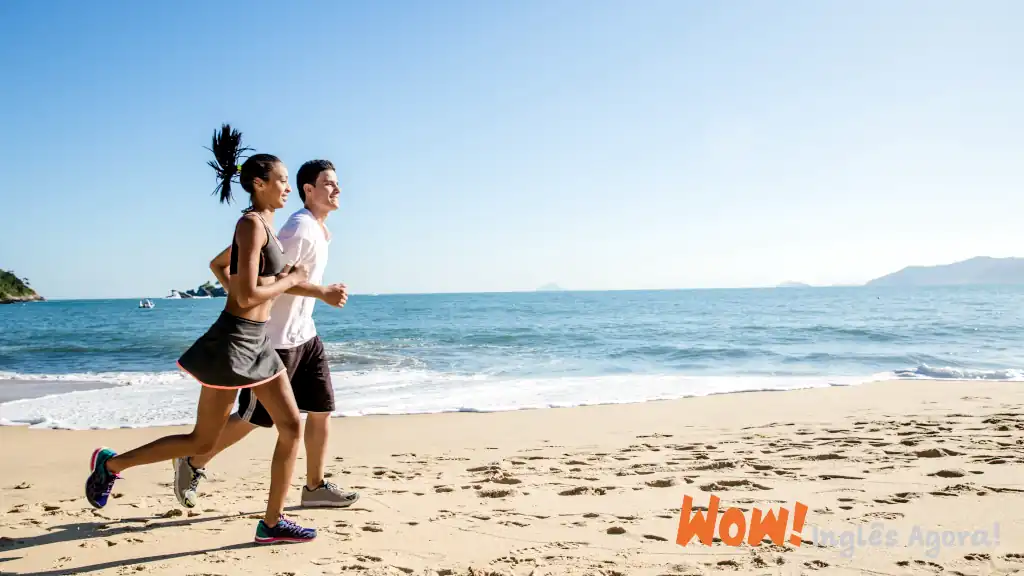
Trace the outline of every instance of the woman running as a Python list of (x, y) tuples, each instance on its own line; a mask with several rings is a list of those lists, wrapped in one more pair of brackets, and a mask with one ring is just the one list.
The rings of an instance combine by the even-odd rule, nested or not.
[(289, 266), (271, 226), (275, 210), (284, 207), (290, 188), (286, 166), (272, 154), (256, 154), (237, 165), (242, 151), (241, 134), (226, 124), (213, 137), (212, 151), (216, 159), (208, 164), (216, 170), (219, 183), (215, 191), (222, 203), (231, 203), (231, 181), (237, 173), (242, 188), (251, 195), (251, 205), (237, 222), (232, 243), (227, 303), (216, 322), (177, 360), (180, 368), (202, 383), (195, 426), (190, 434), (167, 436), (119, 455), (106, 447), (95, 450), (91, 460), (91, 473), (86, 482), (86, 497), (95, 508), (104, 507), (115, 481), (125, 469), (211, 451), (228, 420), (239, 390), (248, 387), (270, 414), (279, 433), (272, 463), (270, 492), (265, 515), (256, 527), (256, 543), (303, 542), (316, 538), (316, 530), (299, 526), (283, 517), (283, 507), (291, 481), (300, 437), (300, 416), (283, 363), (272, 346), (264, 328), (274, 298), (307, 279), (308, 271), (303, 265)]

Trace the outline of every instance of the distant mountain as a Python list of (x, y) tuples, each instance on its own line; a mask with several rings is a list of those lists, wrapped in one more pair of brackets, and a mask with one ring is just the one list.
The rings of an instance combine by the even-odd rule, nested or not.
[(1024, 258), (995, 258), (982, 256), (951, 264), (932, 266), (910, 266), (898, 271), (867, 282), (865, 286), (930, 286), (953, 285), (971, 285), (986, 284), (991, 285), (1024, 284)]
[(12, 271), (0, 270), (0, 304), (36, 301), (42, 301), (45, 299), (37, 294), (29, 285), (27, 279), (22, 279), (16, 276)]
[(563, 289), (555, 283), (548, 283), (538, 288), (537, 291), (562, 291)]
[(783, 288), (809, 288), (813, 286), (805, 283), (788, 281), (780, 284), (776, 287)]

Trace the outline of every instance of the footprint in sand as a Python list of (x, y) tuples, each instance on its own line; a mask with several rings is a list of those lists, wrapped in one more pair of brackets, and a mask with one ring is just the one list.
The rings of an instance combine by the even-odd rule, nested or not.
[(670, 444), (666, 444), (665, 447), (672, 450), (679, 451), (690, 451), (696, 449), (701, 445), (692, 445)]
[(912, 499), (921, 497), (919, 493), (905, 492), (900, 493), (896, 493), (888, 499), (875, 499), (875, 503), (888, 504), (897, 504), (895, 503), (903, 504), (908, 503)]
[(491, 489), (487, 490), (481, 490), (477, 491), (478, 497), (485, 498), (502, 498), (512, 496), (516, 494), (515, 490), (507, 489)]
[(501, 470), (489, 472), (485, 478), (475, 479), (479, 482), (487, 482), (510, 485), (523, 483), (521, 479), (517, 478), (505, 471)]
[(529, 524), (511, 520), (499, 521), (498, 524), (502, 525), (518, 527), (527, 527), (531, 525)]
[(914, 560), (914, 564), (919, 567), (936, 573), (943, 572), (944, 570), (943, 566), (933, 562), (927, 561), (918, 560)]
[(958, 478), (966, 476), (967, 472), (961, 469), (944, 469), (933, 473), (929, 473), (928, 476), (932, 477), (949, 478)]
[(694, 471), (705, 471), (712, 470), (731, 469), (736, 467), (736, 462), (725, 460), (720, 460), (698, 466), (693, 468)]
[[(929, 495), (941, 497), (955, 497), (964, 493), (976, 491), (976, 488), (969, 484), (957, 484), (959, 485), (950, 486), (943, 490), (938, 490), (929, 492)], [(984, 495), (984, 492), (978, 492), (979, 495)]]
[(936, 458), (950, 456), (956, 456), (963, 455), (963, 453), (944, 448), (932, 448), (924, 450), (918, 451), (911, 453), (918, 458)]
[(496, 472), (501, 470), (500, 465), (496, 464), (489, 464), (487, 465), (479, 466), (468, 468), (467, 467), (466, 471), (471, 473), (490, 472)]
[(588, 494), (601, 495), (607, 494), (605, 488), (595, 488), (584, 486), (578, 486), (573, 488), (561, 491), (557, 494), (563, 496), (575, 496)]
[(868, 519), (873, 519), (896, 520), (904, 517), (904, 513), (897, 512), (880, 511), (876, 512), (871, 512), (864, 515), (863, 518)]
[(726, 491), (730, 489), (759, 490), (771, 490), (771, 488), (748, 480), (721, 480), (707, 484), (701, 485), (700, 489), (705, 492)]
[(807, 455), (795, 455), (793, 456), (801, 460), (820, 461), (831, 460), (846, 459), (847, 457), (838, 453), (830, 453)]

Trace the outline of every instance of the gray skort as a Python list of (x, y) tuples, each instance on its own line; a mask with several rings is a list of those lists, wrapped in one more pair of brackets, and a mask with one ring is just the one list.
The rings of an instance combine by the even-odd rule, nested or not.
[(235, 316), (223, 311), (217, 320), (178, 360), (178, 366), (205, 386), (216, 388), (237, 389), (255, 386), (266, 382), (286, 372), (286, 367), (273, 347), (265, 330), (265, 322), (258, 322)]

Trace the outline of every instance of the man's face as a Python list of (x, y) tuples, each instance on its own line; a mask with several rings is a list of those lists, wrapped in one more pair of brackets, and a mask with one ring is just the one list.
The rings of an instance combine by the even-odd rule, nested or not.
[(329, 169), (320, 172), (316, 180), (315, 185), (306, 189), (306, 203), (309, 207), (328, 212), (338, 209), (340, 205), (340, 187), (335, 171)]

